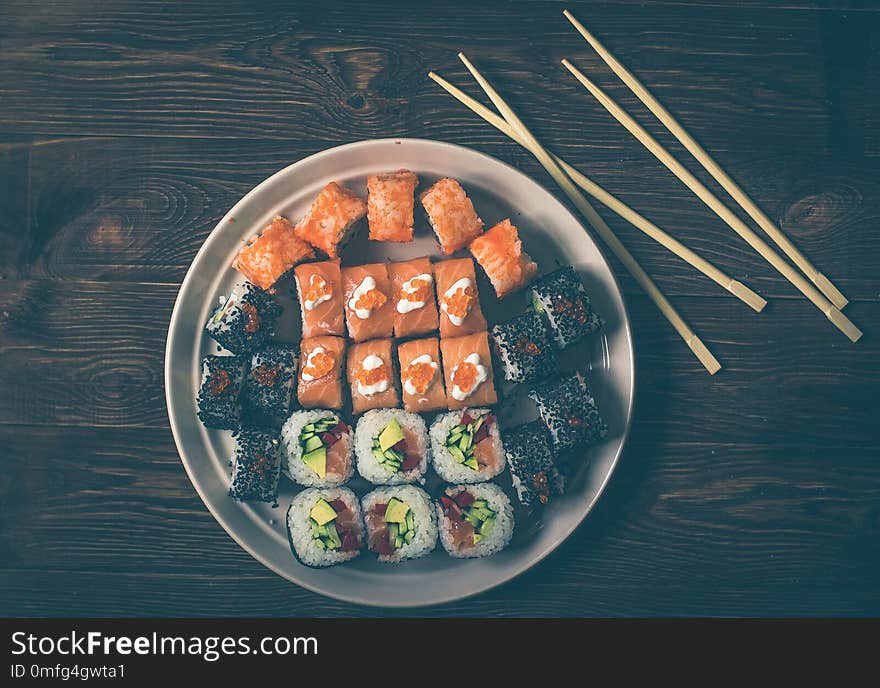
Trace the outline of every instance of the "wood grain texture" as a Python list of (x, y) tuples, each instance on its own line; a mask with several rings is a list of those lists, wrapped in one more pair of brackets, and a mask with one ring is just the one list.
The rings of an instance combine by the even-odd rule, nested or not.
[[(631, 440), (606, 494), (575, 535), (538, 567), (500, 588), (472, 599), (414, 613), (447, 616), (648, 615), (880, 615), (880, 445), (877, 424), (880, 285), (880, 7), (876, 3), (746, 2), (540, 2), (434, 3), (401, 11), (391, 3), (186, 3), (69, 1), (0, 6), (0, 438), (6, 451), (0, 478), (0, 615), (375, 615), (377, 611), (320, 598), (273, 575), (240, 549), (207, 512), (185, 475), (168, 428), (162, 379), (165, 335), (178, 286), (199, 246), (222, 215), (253, 185), (292, 162), (330, 146), (364, 138), (414, 136), (452, 141), (495, 155), (552, 188), (552, 183), (529, 156), (471, 115), (425, 78), (431, 68), (479, 96), (454, 54), (463, 47), (548, 146), (683, 241), (772, 300), (757, 316), (614, 216), (602, 213), (726, 367), (710, 379), (621, 267), (614, 263), (633, 322), (637, 356), (637, 408)], [(558, 64), (565, 56), (587, 71), (703, 180), (708, 178), (599, 61), (560, 15), (568, 5), (651, 89), (853, 302), (846, 311), (867, 333), (857, 345), (848, 344), (819, 314), (627, 135)]]

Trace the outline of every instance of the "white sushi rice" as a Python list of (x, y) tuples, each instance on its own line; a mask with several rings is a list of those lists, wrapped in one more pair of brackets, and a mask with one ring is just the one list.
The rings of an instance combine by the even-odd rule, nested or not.
[(420, 488), (409, 485), (377, 488), (362, 497), (362, 511), (366, 516), (377, 503), (387, 503), (393, 497), (407, 504), (412, 511), (415, 534), (411, 542), (405, 544), (390, 555), (378, 555), (379, 562), (394, 563), (407, 559), (413, 559), (421, 557), (432, 551), (436, 546), (438, 532), (435, 512), (430, 498), (426, 492)]
[[(424, 476), (427, 468), (430, 451), (425, 423), (421, 416), (398, 409), (374, 409), (363, 414), (357, 422), (354, 445), (358, 471), (361, 476), (374, 484), (397, 485), (418, 482), (425, 483)], [(395, 472), (378, 461), (372, 452), (373, 440), (388, 424), (393, 418), (397, 420), (401, 428), (410, 430), (418, 439), (417, 450), (421, 457), (419, 465), (413, 470)]]
[(439, 525), (439, 534), (442, 545), (451, 556), (457, 558), (478, 558), (490, 556), (504, 549), (510, 542), (514, 529), (514, 512), (509, 497), (499, 486), (493, 483), (485, 483), (476, 485), (452, 486), (445, 491), (446, 496), (453, 497), (464, 491), (468, 491), (477, 499), (485, 499), (491, 510), (495, 512), (495, 522), (490, 533), (472, 548), (460, 551), (455, 550), (449, 521), (444, 514), (442, 506), (437, 502), (436, 509)]
[(293, 481), (304, 486), (320, 486), (329, 487), (342, 485), (352, 477), (354, 470), (353, 461), (351, 457), (351, 441), (349, 445), (348, 469), (344, 476), (333, 476), (329, 474), (322, 480), (315, 471), (302, 461), (302, 452), (299, 440), (300, 435), (304, 426), (331, 416), (340, 418), (339, 414), (329, 410), (315, 409), (294, 412), (284, 424), (281, 431), (281, 450), (282, 472)]
[(303, 564), (314, 567), (325, 567), (351, 560), (360, 554), (360, 550), (347, 551), (323, 549), (319, 546), (313, 536), (310, 521), (310, 511), (321, 497), (329, 502), (339, 498), (354, 512), (362, 534), (365, 533), (360, 505), (355, 494), (349, 488), (309, 488), (296, 495), (288, 509), (287, 524), (289, 542), (296, 556)]
[[(466, 465), (459, 463), (446, 446), (446, 441), (452, 428), (460, 423), (463, 411), (454, 411), (440, 415), (435, 419), (430, 428), (430, 437), (432, 453), (432, 460), (435, 471), (444, 481), (455, 484), (467, 484), (487, 481), (502, 473), (506, 465), (506, 459), (497, 421), (487, 429), (494, 442), (498, 453), (498, 461), (497, 468), (493, 469), (482, 467), (478, 470), (474, 470)], [(467, 410), (469, 415), (475, 419), (491, 413), (491, 409), (483, 408), (472, 408)]]

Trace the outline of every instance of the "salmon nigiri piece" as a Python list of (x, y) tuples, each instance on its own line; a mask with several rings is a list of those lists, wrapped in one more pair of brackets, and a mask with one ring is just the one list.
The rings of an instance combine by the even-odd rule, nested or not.
[(356, 341), (363, 341), (371, 339), (391, 337), (393, 332), (394, 318), (394, 303), (386, 263), (345, 267), (341, 269), (345, 315), (350, 337)]
[(353, 413), (358, 414), (373, 408), (393, 408), (398, 406), (400, 402), (392, 354), (392, 339), (382, 339), (354, 344), (348, 352), (347, 375), (351, 390)]
[(414, 192), (418, 182), (417, 175), (407, 170), (398, 171), (368, 176), (367, 189), (368, 187), (367, 213), (369, 228), (369, 238), (376, 241), (399, 242), (409, 242), (413, 240), (414, 208)]
[(294, 271), (302, 314), (302, 338), (309, 338), (322, 335), (345, 336), (342, 281), (339, 260), (321, 262), (305, 263), (296, 267)]
[(491, 405), (497, 403), (497, 395), (494, 386), (490, 352), (487, 333), (483, 331), (461, 337), (442, 339), (440, 343), (447, 394), (447, 405), (450, 410), (462, 409), (469, 406), (478, 406)]
[(502, 298), (510, 293), (522, 288), (534, 278), (538, 270), (538, 266), (522, 248), (517, 229), (509, 219), (505, 219), (472, 241), (469, 248), (474, 257), (489, 277), (498, 297)]
[(443, 338), (460, 336), (487, 329), (487, 323), (481, 309), (476, 281), (474, 263), (471, 257), (438, 262), (433, 266), (436, 280), (436, 290), (439, 307), (439, 321), (440, 334)]
[(366, 215), (367, 204), (352, 192), (334, 182), (330, 182), (319, 194), (313, 202), (308, 212), (299, 222), (294, 229), (296, 236), (322, 251), (331, 258), (338, 258), (342, 248), (353, 235), (355, 223)]
[(438, 314), (435, 296), (433, 270), (431, 260), (424, 257), (405, 262), (389, 263), (387, 267), (391, 283), (391, 287), (394, 304), (394, 333), (396, 337), (408, 337), (426, 334), (438, 329)]
[(398, 357), (400, 368), (402, 394), (405, 410), (412, 412), (426, 412), (448, 408), (440, 359), (439, 340), (435, 337), (408, 341), (398, 345)]
[(345, 358), (346, 340), (339, 337), (329, 336), (321, 336), (301, 340), (300, 368), (298, 386), (298, 401), (303, 408), (324, 408), (341, 409), (343, 402), (342, 368)]
[(277, 215), (270, 224), (258, 235), (252, 238), (239, 252), (231, 265), (240, 272), (252, 283), (265, 290), (270, 290), (283, 275), (297, 264), (315, 256), (311, 246), (297, 237), (291, 224), (286, 218)]
[(445, 178), (438, 181), (422, 194), (420, 199), (439, 242), (443, 253), (448, 255), (466, 247), (474, 239), (483, 231), (483, 223), (475, 211), (472, 203), (457, 180)]

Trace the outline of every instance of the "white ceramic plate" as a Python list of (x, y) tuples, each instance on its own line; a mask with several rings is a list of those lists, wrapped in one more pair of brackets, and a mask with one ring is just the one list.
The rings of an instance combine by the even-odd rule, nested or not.
[[(414, 139), (362, 141), (330, 149), (290, 165), (255, 187), (219, 222), (197, 254), (183, 282), (170, 323), (165, 360), (166, 398), (171, 425), (181, 458), (195, 488), (215, 518), (245, 550), (276, 573), (312, 591), (355, 603), (393, 607), (415, 606), (449, 602), (495, 587), (533, 566), (563, 542), (588, 514), (609, 480), (627, 437), (633, 404), (634, 374), (631, 333), (622, 295), (607, 262), (577, 219), (551, 194), (523, 173), (482, 153), (447, 143)], [(349, 564), (313, 570), (298, 563), (289, 551), (285, 528), (286, 510), (297, 488), (282, 476), (278, 506), (237, 503), (227, 496), (233, 442), (228, 432), (204, 429), (197, 418), (195, 399), (200, 380), (200, 361), (207, 353), (216, 353), (217, 345), (202, 330), (219, 297), (242, 279), (230, 266), (243, 241), (258, 231), (278, 213), (297, 221), (321, 188), (334, 179), (365, 197), (366, 176), (372, 172), (408, 168), (420, 177), (420, 191), (442, 176), (457, 178), (467, 190), (487, 228), (507, 216), (518, 226), (525, 250), (538, 262), (542, 274), (567, 263), (579, 269), (596, 310), (606, 320), (603, 332), (565, 355), (566, 368), (583, 370), (609, 427), (608, 437), (585, 453), (582, 466), (568, 482), (566, 495), (550, 504), (539, 524), (520, 517), (512, 545), (494, 557), (475, 560), (453, 560), (440, 548), (425, 558), (396, 565), (379, 564), (368, 552)], [(438, 248), (422, 213), (417, 212), (416, 240), (411, 245), (368, 242), (364, 228), (343, 253), (344, 265), (438, 255)], [(483, 278), (479, 284), (483, 309), (491, 325), (526, 308), (525, 293), (513, 294), (500, 303)], [(285, 311), (275, 338), (291, 342), (300, 340), (298, 307), (291, 297), (292, 280), (285, 280), (277, 286)], [(536, 416), (522, 389), (510, 386), (499, 411), (502, 428)], [(502, 486), (509, 487), (509, 476), (503, 475)]]

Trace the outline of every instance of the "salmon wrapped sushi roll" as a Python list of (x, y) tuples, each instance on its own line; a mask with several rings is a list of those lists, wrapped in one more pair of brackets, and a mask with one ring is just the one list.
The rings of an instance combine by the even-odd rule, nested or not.
[(375, 408), (396, 408), (400, 402), (392, 353), (392, 342), (389, 338), (354, 344), (348, 352), (347, 374), (351, 392), (351, 397), (354, 415)]
[(302, 337), (307, 338), (324, 335), (345, 336), (345, 328), (343, 298), (343, 287), (339, 259), (321, 262), (307, 263), (297, 266), (294, 271), (302, 317)]
[(394, 323), (394, 303), (391, 296), (392, 290), (385, 262), (341, 268), (345, 314), (349, 335), (356, 342), (379, 338), (387, 338), (392, 336)]
[(440, 245), (442, 253), (448, 255), (464, 248), (483, 231), (483, 223), (475, 211), (472, 203), (458, 181), (450, 178), (444, 178), (435, 183), (421, 195), (420, 200)]
[(473, 261), (470, 257), (442, 261), (434, 264), (434, 270), (439, 311), (439, 327), (441, 338), (462, 336), (487, 329), (487, 322), (481, 310)]
[(239, 252), (233, 261), (232, 266), (246, 277), (252, 283), (265, 290), (270, 290), (277, 281), (288, 271), (301, 262), (315, 257), (314, 252), (309, 244), (297, 237), (291, 224), (286, 218), (277, 215), (272, 222), (259, 234), (252, 238)]
[(501, 298), (526, 286), (537, 275), (538, 267), (528, 254), (523, 251), (517, 228), (511, 222), (506, 218), (469, 244), (471, 253), (489, 277), (498, 297)]
[(398, 171), (369, 176), (367, 183), (368, 194), (367, 205), (367, 214), (369, 229), (369, 238), (376, 241), (397, 242), (409, 242), (413, 240), (414, 208), (414, 192), (418, 182), (417, 175), (407, 170)]
[(411, 412), (425, 412), (446, 409), (447, 403), (440, 358), (439, 341), (436, 337), (409, 341), (398, 345), (398, 356), (404, 409)]
[(303, 408), (325, 408), (340, 409), (343, 404), (343, 392), (342, 371), (346, 349), (346, 340), (338, 337), (330, 336), (321, 336), (301, 340), (300, 368), (298, 386), (298, 401)]
[(387, 266), (394, 302), (394, 333), (398, 338), (422, 335), (438, 329), (438, 314), (435, 296), (432, 262), (425, 257), (403, 262), (391, 263)]
[(353, 236), (355, 225), (366, 213), (366, 203), (352, 192), (334, 182), (330, 182), (317, 196), (305, 217), (300, 220), (294, 230), (297, 237), (319, 249), (331, 258), (338, 258), (343, 247)]
[(442, 339), (440, 343), (447, 395), (447, 406), (449, 410), (462, 409), (469, 406), (494, 405), (497, 401), (497, 395), (494, 386), (491, 359), (487, 333), (485, 331), (461, 337)]

